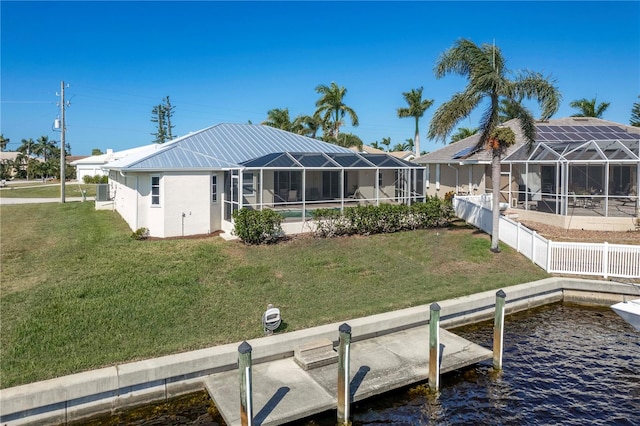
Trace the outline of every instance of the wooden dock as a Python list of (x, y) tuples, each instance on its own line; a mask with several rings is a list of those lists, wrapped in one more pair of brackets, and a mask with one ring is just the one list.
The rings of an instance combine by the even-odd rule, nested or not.
[[(254, 416), (253, 425), (278, 425), (304, 418), (336, 408), (337, 398), (337, 364), (331, 364), (305, 370), (292, 357), (254, 365), (252, 369), (253, 386), (252, 401)], [(429, 347), (428, 326), (421, 326), (351, 343), (350, 378), (351, 401), (356, 402), (395, 389), (415, 383), (426, 381), (428, 377)], [(492, 351), (468, 341), (441, 328), (440, 333), (440, 373), (452, 371), (493, 358)], [(240, 403), (239, 374), (237, 369), (207, 376), (204, 381), (206, 388), (228, 426), (240, 425)]]

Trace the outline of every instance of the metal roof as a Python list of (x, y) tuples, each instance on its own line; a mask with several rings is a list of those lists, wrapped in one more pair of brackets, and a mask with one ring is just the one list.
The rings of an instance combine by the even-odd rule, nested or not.
[(160, 145), (150, 145), (116, 161), (107, 164), (105, 168), (127, 171), (198, 170), (224, 169), (248, 167), (377, 167), (416, 167), (417, 165), (385, 155), (381, 155), (386, 161), (377, 158), (376, 162), (364, 160), (374, 155), (356, 154), (352, 150), (311, 138), (262, 125), (240, 124), (219, 124)]

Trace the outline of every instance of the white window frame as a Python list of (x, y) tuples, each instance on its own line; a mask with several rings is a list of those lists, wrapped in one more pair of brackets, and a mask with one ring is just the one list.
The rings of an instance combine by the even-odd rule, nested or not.
[[(151, 178), (151, 206), (154, 207), (160, 207), (161, 205), (161, 176), (157, 175), (152, 175)], [(157, 177), (157, 185), (154, 185), (154, 179), (156, 179)], [(154, 194), (154, 188), (157, 188), (157, 194)], [(153, 201), (157, 198), (157, 202)]]
[(212, 203), (217, 203), (218, 199), (217, 194), (217, 175), (213, 174), (211, 177), (211, 187)]

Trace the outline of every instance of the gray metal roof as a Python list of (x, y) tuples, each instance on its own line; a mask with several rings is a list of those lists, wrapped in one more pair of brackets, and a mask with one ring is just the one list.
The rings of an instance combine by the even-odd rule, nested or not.
[[(553, 143), (550, 141), (560, 141), (578, 146), (589, 140), (612, 139), (627, 140), (640, 139), (640, 128), (630, 126), (597, 118), (587, 117), (569, 117), (567, 118), (555, 119), (536, 123), (537, 135), (536, 142)], [(474, 163), (489, 164), (491, 160), (491, 152), (485, 149), (475, 151), (471, 150), (477, 143), (480, 135), (476, 134), (413, 160), (414, 163), (423, 164), (454, 163), (470, 164)], [(513, 130), (516, 136), (516, 143), (507, 149), (502, 157), (506, 158), (526, 144), (517, 120), (511, 120), (503, 124)], [(458, 155), (464, 151), (465, 155)]]
[(352, 150), (315, 139), (266, 126), (246, 124), (219, 124), (182, 137), (161, 145), (150, 146), (131, 155), (108, 164), (104, 167), (119, 170), (180, 170), (237, 168), (242, 167), (242, 163), (274, 153), (291, 152), (299, 152), (344, 153), (353, 154)]

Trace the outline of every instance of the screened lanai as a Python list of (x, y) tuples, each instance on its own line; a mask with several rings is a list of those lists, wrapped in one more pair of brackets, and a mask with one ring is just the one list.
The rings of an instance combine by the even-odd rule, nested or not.
[(267, 155), (241, 163), (242, 167), (227, 170), (224, 175), (225, 195), (224, 219), (230, 222), (232, 212), (243, 207), (260, 210), (269, 208), (277, 211), (285, 217), (285, 221), (300, 221), (312, 217), (312, 211), (319, 208), (333, 208), (342, 210), (346, 206), (366, 204), (397, 203), (409, 204), (425, 200), (425, 168), (385, 154), (302, 152), (280, 152)]
[(503, 195), (510, 200), (511, 207), (516, 208), (560, 215), (575, 216), (627, 217), (637, 216), (640, 205), (638, 197), (638, 189), (640, 185), (640, 162), (639, 141), (636, 134), (618, 133), (614, 136), (628, 139), (592, 140), (585, 141), (584, 133), (580, 135), (581, 141), (565, 141), (552, 139), (537, 142), (530, 151), (524, 145), (502, 161), (509, 166), (509, 185), (503, 188)]

